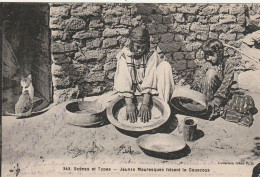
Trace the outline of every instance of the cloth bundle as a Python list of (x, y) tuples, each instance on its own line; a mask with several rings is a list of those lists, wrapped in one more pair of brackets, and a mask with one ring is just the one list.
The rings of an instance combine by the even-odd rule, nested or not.
[(249, 114), (254, 114), (255, 109), (255, 105), (254, 101), (252, 97), (248, 95), (242, 95), (234, 94), (232, 98), (227, 104), (229, 108), (236, 111), (240, 113), (246, 114), (251, 113)]
[(253, 114), (255, 114), (257, 110), (255, 106), (255, 105), (254, 101), (252, 97), (248, 95), (240, 95), (236, 94), (234, 95), (233, 95), (231, 100), (229, 101), (225, 107), (224, 112), (222, 115), (223, 118), (228, 121), (237, 123), (240, 125), (246, 126), (250, 127), (253, 123)]

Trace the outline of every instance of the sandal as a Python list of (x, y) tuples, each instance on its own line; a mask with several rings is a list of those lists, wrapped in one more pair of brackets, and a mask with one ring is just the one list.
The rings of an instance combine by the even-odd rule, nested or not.
[(226, 110), (222, 117), (227, 121), (236, 123), (240, 122), (240, 121), (243, 117), (243, 115), (235, 111), (231, 110)]
[(253, 121), (253, 116), (251, 115), (246, 115), (237, 123), (240, 125), (250, 127), (253, 123), (254, 119)]

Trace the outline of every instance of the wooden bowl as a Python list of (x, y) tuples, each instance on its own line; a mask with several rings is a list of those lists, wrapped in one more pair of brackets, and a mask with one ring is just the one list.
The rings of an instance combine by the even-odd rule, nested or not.
[(77, 102), (72, 102), (67, 104), (66, 106), (66, 110), (65, 115), (66, 113), (66, 118), (65, 118), (68, 123), (73, 125), (80, 126), (88, 127), (103, 123), (105, 120), (105, 107), (101, 104), (95, 101), (75, 101)]
[[(152, 130), (156, 128), (157, 128), (163, 124), (169, 119), (170, 115), (170, 110), (169, 105), (165, 102), (161, 98), (154, 96), (152, 100), (151, 116), (151, 120), (149, 120), (149, 122), (144, 123), (140, 121), (140, 117), (139, 116), (137, 122), (133, 123), (130, 123), (130, 121), (126, 119), (126, 107), (124, 97), (119, 97), (111, 102), (107, 109), (107, 117), (108, 119), (113, 125), (122, 130), (138, 132), (142, 132)], [(136, 97), (135, 103), (137, 107), (138, 109), (141, 105), (143, 98), (142, 96), (136, 96)]]

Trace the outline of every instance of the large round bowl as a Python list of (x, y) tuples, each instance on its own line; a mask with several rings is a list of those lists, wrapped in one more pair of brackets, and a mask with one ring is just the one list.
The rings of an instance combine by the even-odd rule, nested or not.
[(146, 155), (158, 158), (167, 159), (177, 159), (186, 156), (190, 151), (190, 150), (187, 146), (185, 140), (181, 137), (180, 137), (170, 134), (156, 133), (158, 134), (146, 134), (138, 137), (136, 141), (137, 144), (140, 148)]
[(170, 103), (173, 107), (175, 112), (186, 115), (199, 116), (203, 116), (207, 114), (208, 108), (208, 104), (205, 96), (201, 93), (197, 91), (193, 90), (189, 89), (191, 88), (180, 86), (176, 86), (175, 91), (174, 89), (173, 95), (170, 101)]
[(66, 110), (65, 114), (66, 116), (65, 118), (68, 123), (74, 125), (78, 126), (82, 126), (86, 127), (93, 126), (103, 123), (105, 121), (105, 117), (104, 115), (105, 111), (105, 107), (101, 104), (95, 101), (76, 101), (74, 102), (68, 103), (66, 106)]
[[(130, 123), (130, 121), (126, 119), (126, 106), (124, 97), (119, 97), (112, 101), (108, 107), (107, 110), (107, 117), (110, 122), (119, 129), (129, 131), (140, 132), (152, 130), (159, 127), (163, 124), (169, 119), (170, 115), (170, 110), (169, 105), (165, 102), (161, 98), (154, 96), (152, 100), (151, 115), (151, 120), (149, 120), (149, 122), (144, 123), (140, 121), (140, 117), (139, 116), (137, 122), (133, 123)], [(136, 101), (135, 103), (138, 109), (140, 108), (143, 98), (142, 96), (136, 96)]]
[(184, 137), (179, 137), (174, 135), (168, 134), (159, 133), (155, 134), (146, 134), (139, 137), (138, 137), (136, 141), (139, 147), (146, 150), (163, 153), (167, 153), (179, 151), (185, 148), (186, 144), (186, 143), (183, 138)]

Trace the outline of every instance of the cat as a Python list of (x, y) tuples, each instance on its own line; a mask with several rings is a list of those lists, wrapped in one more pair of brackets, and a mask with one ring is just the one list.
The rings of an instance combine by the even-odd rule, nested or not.
[[(19, 98), (16, 104), (15, 105), (15, 114), (11, 114), (12, 115), (18, 117), (27, 117), (31, 115), (33, 106), (34, 88), (32, 84), (32, 78), (31, 73), (28, 77), (24, 78), (22, 77), (20, 82), (22, 89), (22, 93)], [(9, 114), (11, 113), (7, 113), (7, 115), (11, 115)]]
[(9, 116), (15, 116), (16, 118), (27, 117), (35, 116), (45, 112), (55, 105), (57, 104), (53, 104), (42, 110), (37, 112), (32, 112), (34, 95), (34, 88), (32, 84), (32, 78), (31, 74), (26, 78), (22, 78), (21, 81), (22, 93), (19, 98), (16, 104), (15, 105), (15, 114), (6, 112), (6, 115)]

